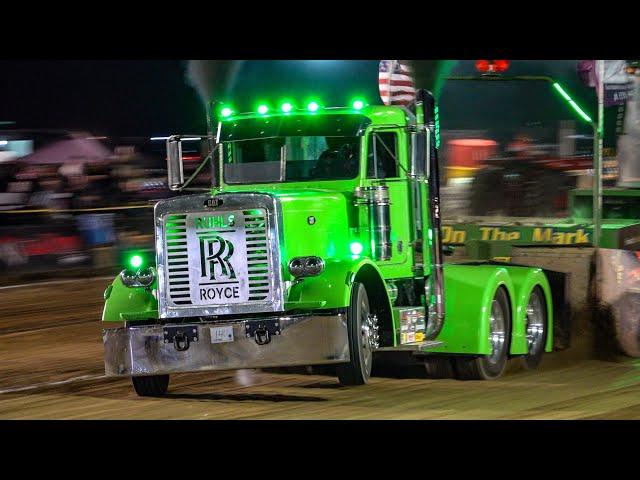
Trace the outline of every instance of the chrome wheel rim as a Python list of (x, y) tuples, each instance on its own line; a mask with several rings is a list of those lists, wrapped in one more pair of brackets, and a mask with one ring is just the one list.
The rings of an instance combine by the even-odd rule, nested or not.
[(537, 292), (535, 292), (531, 295), (526, 312), (526, 336), (529, 354), (530, 353), (538, 351), (542, 344), (544, 333), (544, 320), (542, 300)]
[(366, 297), (362, 297), (360, 304), (360, 317), (359, 315), (361, 338), (361, 361), (364, 372), (367, 377), (371, 375), (373, 351), (377, 342), (377, 318), (369, 313), (369, 306)]
[(505, 343), (505, 338), (506, 334), (505, 327), (505, 316), (499, 301), (494, 299), (491, 307), (489, 341), (491, 349), (491, 352), (488, 357), (489, 364), (497, 364), (502, 356)]

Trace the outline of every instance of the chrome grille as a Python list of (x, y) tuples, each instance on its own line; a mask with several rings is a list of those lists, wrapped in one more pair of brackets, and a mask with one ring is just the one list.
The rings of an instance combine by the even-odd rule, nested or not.
[(188, 264), (187, 237), (186, 214), (179, 215), (168, 215), (165, 221), (166, 251), (167, 267), (168, 289), (169, 295), (173, 303), (177, 305), (191, 305), (190, 294)]
[(266, 211), (258, 209), (243, 211), (245, 225), (247, 258), (249, 285), (249, 300), (254, 301), (265, 300), (269, 293), (269, 276), (267, 226)]
[[(159, 315), (163, 318), (283, 311), (279, 239), (279, 204), (267, 194), (243, 194), (222, 194), (217, 196), (221, 205), (215, 208), (205, 208), (210, 195), (196, 195), (172, 199), (160, 202), (156, 205), (156, 242), (159, 285), (158, 289)], [(206, 223), (215, 217), (223, 219), (223, 224)], [(230, 227), (224, 224), (225, 218), (232, 222)]]

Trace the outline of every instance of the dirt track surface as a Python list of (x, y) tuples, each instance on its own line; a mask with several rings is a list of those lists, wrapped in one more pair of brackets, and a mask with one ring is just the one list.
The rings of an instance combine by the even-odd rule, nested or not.
[(367, 386), (347, 388), (338, 386), (337, 379), (328, 376), (279, 374), (250, 370), (231, 372), (172, 375), (168, 396), (160, 399), (138, 398), (127, 378), (104, 378), (103, 373), (100, 315), (102, 307), (102, 293), (108, 281), (99, 279), (0, 290), (0, 418), (5, 419), (547, 419), (640, 419), (640, 359), (622, 362), (577, 361), (565, 352), (548, 354), (538, 372), (522, 372), (513, 362), (507, 375), (494, 382), (464, 382), (453, 380), (431, 380), (415, 375), (411, 378), (374, 377)]

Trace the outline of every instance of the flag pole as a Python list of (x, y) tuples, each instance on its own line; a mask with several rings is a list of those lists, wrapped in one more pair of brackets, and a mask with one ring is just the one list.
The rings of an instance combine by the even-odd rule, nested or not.
[(397, 60), (391, 60), (390, 65), (389, 72), (388, 70), (387, 86), (388, 100), (388, 104), (391, 105), (391, 92), (392, 76), (395, 69)]
[(604, 112), (604, 76), (605, 72), (604, 65), (604, 60), (596, 60), (596, 77), (597, 83), (596, 88), (598, 105), (597, 108), (597, 123), (594, 129), (594, 139), (593, 166), (594, 170), (593, 179), (593, 220), (594, 224), (593, 235), (593, 246), (597, 249), (600, 247), (602, 215), (602, 164), (603, 142)]

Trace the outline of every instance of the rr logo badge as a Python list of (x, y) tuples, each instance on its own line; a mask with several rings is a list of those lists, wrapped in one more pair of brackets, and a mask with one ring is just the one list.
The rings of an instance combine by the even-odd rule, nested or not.
[(224, 276), (230, 279), (235, 279), (236, 275), (230, 260), (234, 252), (234, 247), (232, 243), (219, 236), (205, 236), (199, 237), (201, 268), (201, 276), (212, 280), (216, 280), (216, 265), (219, 266), (220, 276)]

